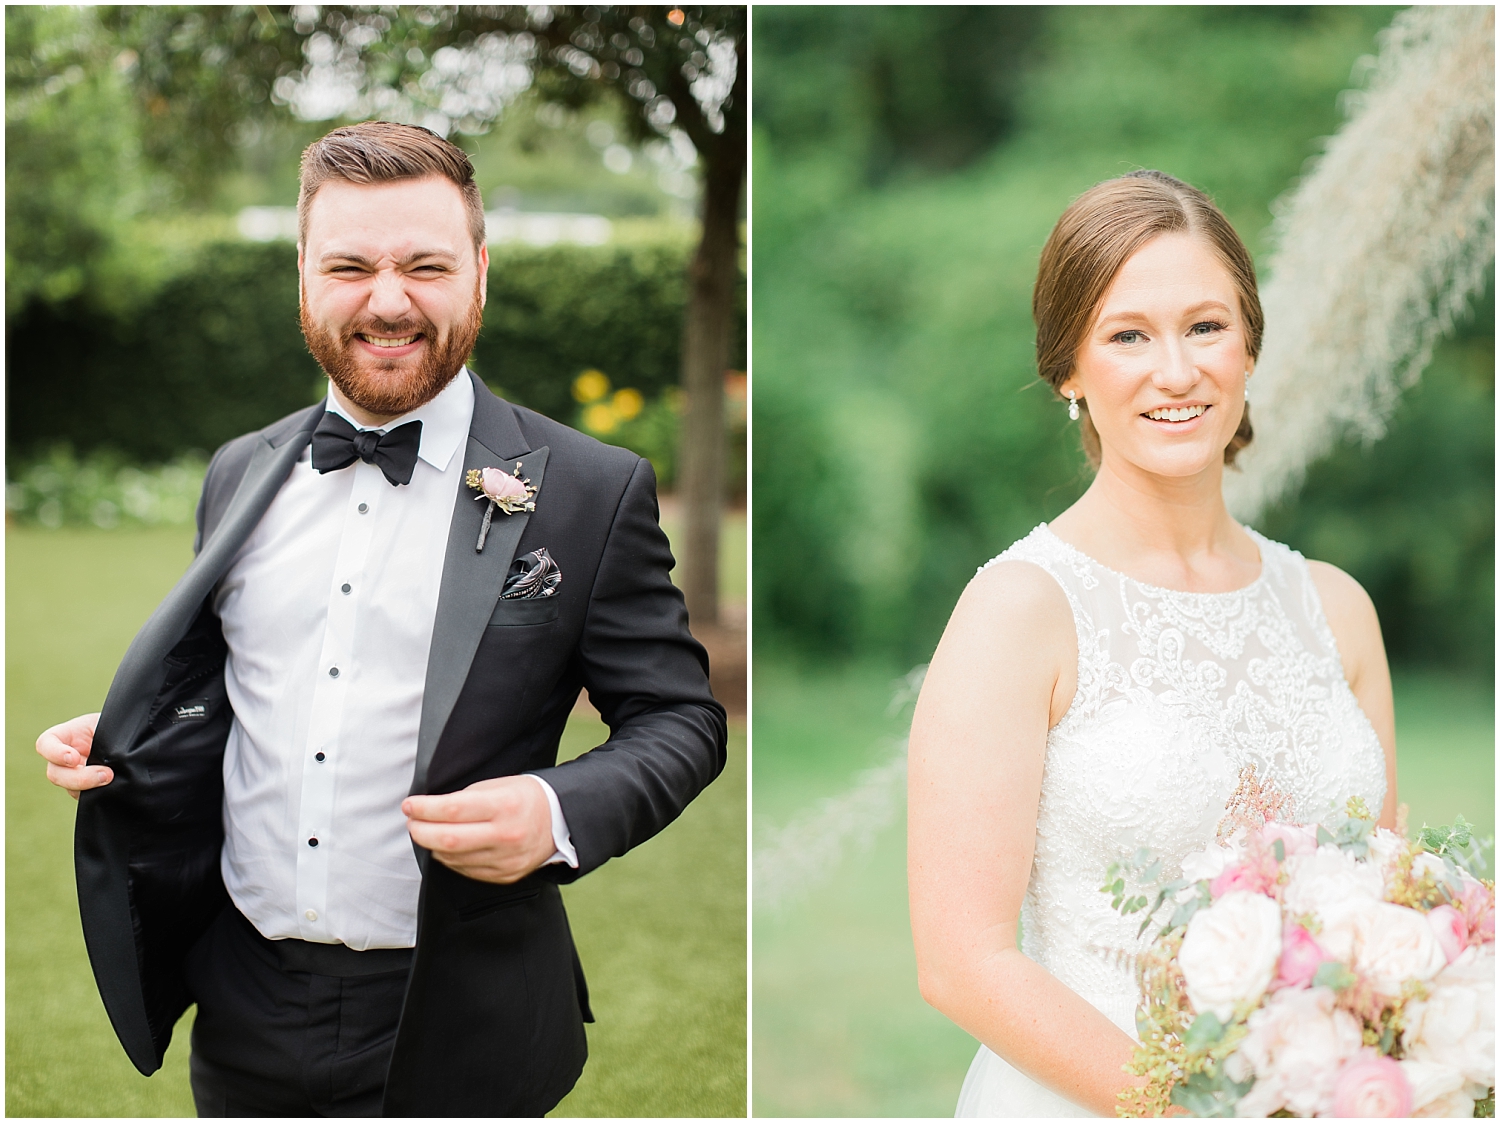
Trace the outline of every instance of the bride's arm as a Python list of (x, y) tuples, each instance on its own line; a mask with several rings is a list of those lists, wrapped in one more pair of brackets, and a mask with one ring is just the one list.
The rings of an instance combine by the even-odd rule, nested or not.
[(1047, 731), (1068, 709), (1076, 686), (1076, 640), (1071, 611), (1059, 586), (1043, 570), (1025, 563), (1000, 563), (978, 576), (961, 597), (930, 665), (913, 720), (909, 756), (909, 892), (920, 989), (925, 999), (1007, 1061), (1053, 1090), (1096, 1114), (1114, 1117), (1117, 1092), (1133, 1081), (1121, 1071), (1134, 1047), (1130, 1038), (1081, 997), (1021, 953), (1017, 945), (1017, 919), (1031, 869)]
[(1335, 641), (1349, 686), (1375, 731), (1384, 751), (1386, 767), (1386, 797), (1379, 814), (1378, 825), (1394, 829), (1397, 800), (1397, 782), (1393, 696), (1389, 671), (1378, 618), (1368, 594), (1352, 577), (1329, 563), (1309, 561), (1309, 570)]

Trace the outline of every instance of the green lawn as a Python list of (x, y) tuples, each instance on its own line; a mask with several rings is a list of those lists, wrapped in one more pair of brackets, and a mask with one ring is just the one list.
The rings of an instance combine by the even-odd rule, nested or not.
[[(761, 1116), (950, 1116), (976, 1042), (924, 1003), (917, 992), (907, 913), (903, 816), (898, 814), (867, 851), (851, 853), (816, 890), (774, 912), (757, 906), (754, 917), (754, 1112)], [(755, 840), (822, 799), (846, 790), (855, 773), (890, 760), (905, 732), (906, 716), (886, 716), (895, 673), (880, 667), (810, 668), (758, 657), (755, 662)], [(1486, 835), (1494, 832), (1494, 708), (1491, 687), (1437, 675), (1397, 676), (1398, 791), (1411, 808), (1411, 823), (1449, 822), (1460, 811)]]
[[(191, 1011), (184, 1017), (162, 1070), (147, 1080), (134, 1071), (115, 1039), (92, 981), (79, 926), (71, 854), (73, 802), (46, 783), (33, 743), (42, 727), (99, 707), (116, 663), (137, 628), (189, 561), (191, 533), (180, 530), (13, 530), (7, 533), (6, 892), (6, 1114), (25, 1116), (180, 1116), (193, 1114), (186, 1064)], [(564, 891), (598, 1021), (588, 1029), (591, 1058), (578, 1087), (553, 1113), (560, 1116), (738, 1116), (745, 1112), (745, 732), (742, 724), (732, 730), (729, 764), (724, 775), (663, 834)], [(564, 755), (575, 755), (604, 739), (607, 731), (597, 720), (574, 719), (564, 742)]]

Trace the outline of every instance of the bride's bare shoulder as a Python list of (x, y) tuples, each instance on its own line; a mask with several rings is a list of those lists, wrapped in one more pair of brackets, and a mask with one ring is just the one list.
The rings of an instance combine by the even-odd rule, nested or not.
[(1002, 558), (984, 567), (967, 585), (949, 620), (948, 633), (973, 631), (992, 640), (1009, 635), (1034, 639), (1055, 632), (1061, 639), (1073, 636), (1072, 612), (1062, 587), (1042, 566), (1026, 560)]
[(948, 720), (970, 718), (976, 725), (1018, 733), (1030, 727), (1040, 736), (1064, 714), (1074, 695), (1077, 640), (1070, 604), (1061, 586), (1043, 567), (1028, 561), (1005, 559), (985, 567), (967, 586), (952, 614), (932, 660), (912, 731), (916, 745), (936, 714)]

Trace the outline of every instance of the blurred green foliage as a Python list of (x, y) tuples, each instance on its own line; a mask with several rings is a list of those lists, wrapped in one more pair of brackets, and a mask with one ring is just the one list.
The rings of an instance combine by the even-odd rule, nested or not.
[(128, 6), (124, 7), (35, 6), (6, 10), (6, 118), (7, 316), (13, 315), (34, 298), (56, 303), (77, 297), (119, 313), (131, 309), (216, 225), (204, 212), (252, 126), (293, 133), (294, 153), (316, 134), (291, 122), (269, 99), (273, 79), (301, 65), (301, 39), (284, 12), (280, 23), (263, 7)]
[(305, 347), (299, 330), (295, 247), (284, 243), (246, 244), (223, 243), (208, 246), (194, 262), (129, 313), (114, 316), (81, 298), (57, 304), (35, 300), (7, 322), (8, 373), (7, 453), (11, 470), (49, 445), (64, 440), (82, 453), (107, 446), (135, 460), (163, 461), (191, 448), (208, 453), (228, 439), (311, 403), (322, 374)]
[(616, 387), (632, 387), (652, 399), (680, 381), (680, 354), (686, 266), (692, 247), (685, 242), (622, 247), (493, 248), (484, 329), (474, 351), (475, 370), (515, 401), (572, 424), (576, 405), (572, 396), (572, 381), (585, 369), (604, 371)]
[(6, 236), (7, 313), (12, 313), (34, 296), (58, 302), (90, 288), (106, 288), (121, 267), (113, 230), (152, 205), (161, 188), (144, 164), (135, 114), (128, 97), (126, 80), (116, 62), (120, 48), (90, 20), (71, 9), (36, 7), (6, 11), (6, 143), (7, 147)]
[[(926, 660), (961, 589), (977, 566), (1075, 500), (1090, 480), (1065, 410), (1035, 376), (1030, 291), (1041, 246), (1062, 209), (1091, 184), (1137, 167), (1158, 167), (1210, 191), (1257, 256), (1265, 257), (1271, 205), (1341, 122), (1339, 103), (1393, 8), (1067, 7), (1012, 10), (981, 35), (976, 21), (1002, 16), (933, 9), (757, 9), (754, 142), (755, 612), (762, 649), (876, 657), (899, 667)], [(1488, 314), (1462, 327), (1394, 417), (1390, 435), (1372, 448), (1343, 447), (1311, 471), (1303, 493), (1260, 521), (1266, 532), (1348, 569), (1376, 597), (1395, 662), (1437, 661), (1486, 673), (1493, 664), (1493, 329)], [(899, 96), (933, 131), (996, 139), (955, 170), (957, 143), (935, 157), (882, 99)], [(1005, 71), (987, 93), (975, 92), (971, 48), (990, 61), (975, 72)], [(886, 58), (905, 46), (897, 81)]]
[[(83, 453), (105, 448), (141, 462), (165, 461), (189, 450), (211, 451), (224, 441), (309, 404), (326, 386), (298, 328), (295, 248), (289, 243), (214, 243), (129, 313), (114, 314), (80, 297), (56, 303), (35, 299), (8, 321), (8, 463), (14, 476), (60, 441)], [(474, 370), (506, 398), (574, 425), (578, 421), (570, 384), (586, 368), (605, 370), (616, 386), (635, 388), (652, 403), (651, 422), (621, 435), (598, 434), (659, 461), (665, 481), (671, 478), (677, 428), (662, 396), (678, 382), (687, 241), (622, 246), (529, 248), (497, 246), (492, 257), (485, 325), (474, 352)], [(739, 339), (733, 361), (743, 366), (743, 339)]]
[(6, 485), (5, 506), (8, 517), (19, 523), (56, 529), (66, 525), (92, 525), (106, 530), (121, 526), (192, 526), (208, 462), (201, 454), (187, 453), (168, 464), (145, 469), (123, 462), (118, 455), (102, 449), (80, 460), (67, 445), (60, 445), (27, 467)]
[(841, 149), (871, 185), (894, 176), (959, 167), (988, 150), (1012, 130), (1025, 69), (1019, 64), (1031, 54), (1043, 22), (1043, 8), (1007, 5), (949, 6), (807, 6), (781, 8), (771, 18), (757, 17), (756, 60), (771, 58), (777, 77), (756, 87), (755, 123), (802, 157), (815, 146)]

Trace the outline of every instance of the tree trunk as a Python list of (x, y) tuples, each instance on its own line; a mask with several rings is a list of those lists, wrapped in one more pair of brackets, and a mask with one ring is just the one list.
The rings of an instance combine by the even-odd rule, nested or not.
[(719, 146), (716, 152), (703, 154), (707, 161), (703, 184), (702, 237), (688, 272), (689, 287), (682, 354), (686, 407), (680, 444), (679, 479), (685, 526), (681, 547), (681, 581), (692, 625), (714, 625), (718, 619), (718, 553), (725, 455), (723, 376), (728, 359), (734, 315), (739, 246), (738, 214), (745, 155)]

